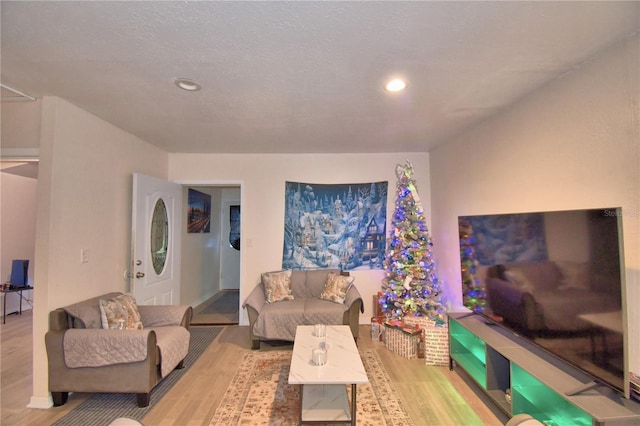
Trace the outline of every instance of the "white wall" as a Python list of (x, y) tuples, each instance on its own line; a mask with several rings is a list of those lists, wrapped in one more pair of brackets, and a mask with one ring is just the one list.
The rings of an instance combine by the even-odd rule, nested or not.
[[(132, 173), (137, 172), (165, 179), (168, 168), (168, 154), (62, 99), (44, 96), (42, 104), (39, 175), (37, 191), (36, 244), (35, 255), (37, 262), (35, 273), (33, 340), (34, 354), (34, 382), (31, 406), (39, 407), (46, 406), (49, 400), (47, 380), (47, 361), (43, 335), (48, 331), (48, 311), (71, 303), (112, 291), (128, 291), (128, 282), (123, 275), (130, 262), (131, 197)], [(84, 248), (89, 250), (89, 263), (80, 263), (80, 251)]]
[[(222, 209), (229, 200), (240, 200), (240, 188), (236, 186), (232, 187), (224, 185), (205, 186), (199, 185), (184, 185), (183, 196), (184, 224), (182, 232), (181, 295), (182, 302), (195, 307), (204, 302), (222, 289), (222, 276), (225, 268), (237, 269), (226, 273), (238, 275), (239, 260), (226, 258), (224, 254), (225, 244), (228, 245), (228, 235), (224, 235), (223, 231), (224, 227), (222, 222), (225, 216)], [(186, 229), (187, 217), (188, 191), (189, 187), (211, 196), (211, 220), (209, 233), (188, 233)]]
[(239, 290), (240, 280), (240, 251), (232, 247), (229, 239), (229, 235), (231, 230), (230, 215), (230, 206), (236, 205), (240, 205), (241, 192), (239, 187), (222, 188), (220, 208), (220, 223), (221, 236), (220, 247), (220, 265), (219, 290), (228, 290), (232, 289)]
[[(258, 283), (262, 272), (280, 269), (282, 265), (284, 217), (284, 199), (285, 181), (292, 181), (327, 184), (336, 183), (364, 183), (388, 180), (389, 188), (387, 220), (389, 224), (394, 205), (396, 184), (395, 167), (409, 159), (414, 165), (416, 182), (421, 198), (424, 202), (425, 216), (429, 219), (431, 214), (428, 202), (430, 198), (429, 165), (429, 153), (389, 153), (385, 154), (286, 154), (225, 155), (207, 154), (170, 154), (169, 165), (169, 180), (184, 182), (195, 182), (227, 180), (233, 180), (242, 184), (241, 214), (242, 234), (240, 299), (241, 303)], [(363, 297), (366, 312), (360, 316), (360, 323), (369, 323), (372, 312), (372, 298), (381, 288), (381, 282), (385, 272), (381, 270), (368, 271), (353, 271), (354, 282)], [(248, 325), (248, 320), (245, 310), (240, 311), (240, 325)]]
[[(183, 188), (183, 207), (184, 211), (182, 236), (181, 291), (181, 302), (196, 307), (219, 290), (218, 280), (220, 268), (220, 215), (221, 189), (217, 187), (197, 186), (188, 185)], [(211, 201), (212, 207), (210, 233), (188, 233), (186, 228), (187, 218), (188, 188), (192, 188), (200, 192), (211, 195)]]
[(450, 298), (455, 306), (462, 306), (457, 220), (458, 215), (556, 210), (622, 206), (624, 213), (623, 219), (627, 299), (631, 370), (640, 374), (640, 241), (640, 201), (639, 38), (635, 35), (562, 78), (552, 82), (492, 120), (468, 131), (454, 140), (431, 152), (431, 172), (434, 250), (440, 262), (440, 274), (449, 285)]

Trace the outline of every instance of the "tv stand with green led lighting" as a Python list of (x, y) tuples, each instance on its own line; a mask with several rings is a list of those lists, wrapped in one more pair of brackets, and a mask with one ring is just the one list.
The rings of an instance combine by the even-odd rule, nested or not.
[(450, 368), (460, 367), (489, 397), (507, 416), (525, 413), (548, 425), (603, 426), (627, 426), (640, 424), (640, 404), (622, 397), (606, 386), (601, 385), (574, 367), (562, 362), (531, 343), (514, 335), (505, 329), (487, 324), (484, 317), (467, 313), (450, 313), (449, 319)]

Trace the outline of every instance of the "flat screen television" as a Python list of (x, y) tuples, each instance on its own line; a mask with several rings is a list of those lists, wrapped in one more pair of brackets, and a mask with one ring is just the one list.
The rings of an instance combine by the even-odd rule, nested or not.
[(593, 385), (605, 384), (629, 398), (624, 276), (621, 208), (602, 208), (581, 210), (464, 216), (459, 217), (460, 250), (463, 305), (475, 313), (523, 338), (532, 342), (557, 358), (578, 368), (594, 379)]

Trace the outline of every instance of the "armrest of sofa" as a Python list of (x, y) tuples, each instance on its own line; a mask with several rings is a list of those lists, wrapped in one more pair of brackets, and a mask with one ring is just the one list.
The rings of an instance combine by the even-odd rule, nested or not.
[(346, 295), (344, 302), (344, 304), (350, 308), (344, 313), (343, 322), (344, 325), (349, 325), (354, 338), (359, 338), (359, 320), (360, 312), (364, 313), (364, 306), (362, 298), (356, 287), (352, 285)]
[(69, 328), (69, 322), (68, 318), (67, 313), (64, 309), (60, 308), (54, 310), (50, 312), (49, 319), (49, 330), (54, 331), (59, 331), (61, 332)]
[(253, 327), (263, 306), (266, 302), (266, 297), (264, 293), (264, 287), (261, 281), (252, 291), (246, 299), (242, 306), (242, 307), (247, 309), (249, 320), (250, 337), (252, 342), (252, 349), (259, 349), (260, 347), (259, 337), (253, 334)]
[(363, 313), (364, 313), (364, 305), (362, 301), (362, 297), (357, 289), (354, 285), (351, 285), (351, 286), (345, 297), (344, 304), (350, 308), (351, 308), (354, 303), (359, 300), (360, 300), (360, 305), (358, 309)]
[(358, 299), (353, 302), (348, 310), (344, 312), (343, 321), (343, 325), (349, 325), (354, 338), (358, 339), (359, 335), (359, 319), (360, 311), (364, 311), (362, 299)]
[(141, 318), (144, 327), (155, 327), (179, 325), (189, 329), (193, 313), (193, 308), (186, 305), (138, 305), (138, 308)]
[(260, 282), (252, 291), (249, 295), (245, 300), (242, 306), (244, 308), (251, 307), (259, 314), (263, 306), (266, 302), (266, 298), (262, 282)]

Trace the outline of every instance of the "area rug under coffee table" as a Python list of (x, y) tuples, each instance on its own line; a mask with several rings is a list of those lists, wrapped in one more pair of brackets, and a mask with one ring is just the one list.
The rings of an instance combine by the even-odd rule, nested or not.
[[(280, 426), (297, 425), (299, 414), (299, 386), (287, 384), (292, 351), (270, 351), (260, 352), (256, 351), (247, 354), (226, 391), (211, 421), (209, 426), (228, 425), (276, 425)], [(414, 424), (403, 407), (396, 390), (375, 350), (370, 349), (359, 351), (369, 380), (369, 384), (357, 385), (357, 426), (377, 426), (382, 425), (401, 426)]]

